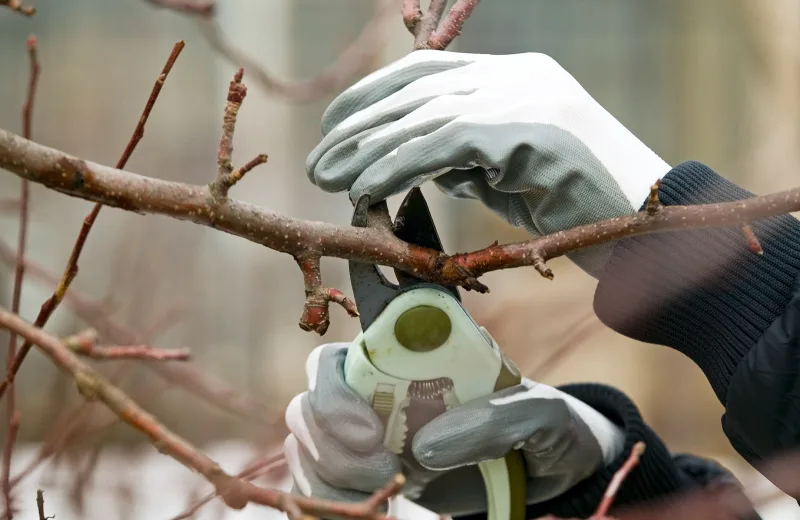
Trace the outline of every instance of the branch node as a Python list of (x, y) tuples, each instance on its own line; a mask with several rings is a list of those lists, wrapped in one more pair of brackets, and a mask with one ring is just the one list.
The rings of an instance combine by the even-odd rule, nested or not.
[(660, 213), (663, 209), (663, 205), (659, 199), (659, 192), (661, 184), (661, 180), (659, 179), (652, 185), (650, 189), (650, 193), (646, 205), (645, 210), (648, 216), (654, 216)]
[(422, 17), (422, 13), (420, 5), (420, 0), (404, 0), (401, 10), (403, 21), (407, 29), (412, 35), (416, 34), (417, 27)]
[(321, 277), (320, 256), (307, 254), (295, 257), (303, 275), (305, 288), (305, 300), (302, 317), (299, 322), (300, 328), (305, 331), (315, 331), (321, 336), (325, 334), (330, 324), (329, 309), (329, 303), (333, 302), (342, 306), (352, 318), (359, 316), (355, 303), (338, 290), (333, 288), (323, 287)]
[(751, 225), (749, 224), (743, 224), (741, 229), (749, 247), (752, 252), (759, 255), (763, 255), (764, 251)]
[(554, 280), (554, 274), (551, 269), (547, 266), (546, 261), (542, 255), (538, 253), (534, 253), (533, 258), (533, 265), (536, 270), (544, 277), (550, 280)]

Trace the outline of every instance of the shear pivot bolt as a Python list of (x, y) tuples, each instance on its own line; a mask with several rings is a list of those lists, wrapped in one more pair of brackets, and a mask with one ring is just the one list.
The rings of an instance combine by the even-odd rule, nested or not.
[(444, 344), (451, 334), (452, 325), (449, 317), (446, 312), (436, 307), (430, 306), (418, 306), (403, 313), (397, 320), (394, 327), (395, 335), (399, 343), (408, 349), (415, 352), (426, 352), (434, 350)]

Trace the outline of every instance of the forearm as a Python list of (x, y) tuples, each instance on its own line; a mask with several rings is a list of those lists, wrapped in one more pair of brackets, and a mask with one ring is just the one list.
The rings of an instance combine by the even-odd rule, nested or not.
[[(730, 392), (749, 388), (756, 370), (747, 373), (743, 359), (756, 364), (763, 347), (754, 348), (765, 341), (765, 334), (785, 312), (796, 291), (795, 285), (800, 269), (800, 221), (789, 215), (755, 221), (752, 226), (763, 248), (763, 255), (754, 254), (748, 247), (741, 230), (737, 228), (719, 228), (655, 234), (623, 239), (617, 243), (611, 258), (600, 278), (594, 301), (595, 312), (604, 323), (619, 333), (641, 341), (669, 346), (689, 356), (704, 372), (721, 403), (729, 407), (734, 403), (738, 414), (756, 412), (758, 403), (750, 403), (752, 410), (744, 410), (742, 399), (729, 403)], [(659, 197), (665, 205), (689, 205), (745, 199), (753, 195), (698, 163), (684, 163), (671, 170), (663, 179)], [(760, 442), (758, 451), (769, 451), (769, 442)], [(786, 365), (782, 371), (791, 370), (796, 378), (797, 368)], [(747, 455), (739, 442), (738, 450), (750, 460), (754, 457)], [(758, 429), (763, 427), (756, 421), (746, 426)], [(779, 327), (772, 336), (788, 333)], [(778, 390), (768, 385), (766, 390), (777, 394)], [(774, 346), (777, 340), (772, 339), (767, 347)]]

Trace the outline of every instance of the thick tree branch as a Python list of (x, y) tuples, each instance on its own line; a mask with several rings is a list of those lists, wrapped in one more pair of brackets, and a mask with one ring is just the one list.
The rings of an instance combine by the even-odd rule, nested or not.
[(450, 256), (403, 242), (376, 229), (351, 227), (297, 219), (232, 199), (217, 204), (207, 186), (197, 186), (145, 177), (83, 160), (22, 138), (6, 130), (0, 130), (0, 167), (27, 179), (72, 196), (143, 214), (158, 214), (218, 229), (295, 257), (328, 256), (373, 263), (401, 269), (433, 282), (469, 286), (470, 280), (491, 271), (533, 265), (545, 276), (553, 276), (545, 261), (579, 249), (633, 235), (689, 229), (742, 225), (758, 219), (800, 210), (800, 188), (734, 202), (689, 206), (666, 206), (654, 215), (646, 211), (573, 228), (528, 241), (502, 245), (494, 244), (482, 250)]

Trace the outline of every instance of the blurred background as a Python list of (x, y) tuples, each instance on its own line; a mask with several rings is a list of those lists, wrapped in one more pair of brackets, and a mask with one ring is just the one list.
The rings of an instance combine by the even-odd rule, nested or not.
[[(322, 341), (351, 341), (360, 325), (332, 306), (332, 326), (322, 339), (297, 327), (304, 298), (300, 272), (291, 258), (228, 235), (188, 223), (105, 208), (91, 233), (70, 295), (47, 326), (52, 333), (65, 336), (93, 326), (107, 343), (191, 348), (192, 365), (112, 362), (94, 364), (176, 432), (218, 455), (226, 469), (241, 470), (247, 450), (266, 454), (284, 436), (283, 408), (305, 386), (304, 357)], [(597, 100), (670, 164), (697, 159), (757, 194), (797, 186), (800, 157), (800, 0), (483, 0), (449, 50), (480, 53), (544, 52), (558, 60)], [(0, 126), (18, 133), (28, 74), (25, 40), (29, 33), (37, 35), (42, 69), (33, 119), (33, 140), (92, 161), (113, 165), (126, 145), (154, 81), (175, 41), (185, 39), (187, 46), (168, 79), (127, 170), (163, 179), (202, 184), (213, 180), (226, 88), (237, 66), (210, 45), (208, 24), (142, 0), (35, 0), (38, 14), (28, 19), (0, 7)], [(234, 164), (240, 165), (262, 151), (270, 156), (269, 163), (250, 173), (232, 192), (232, 196), (291, 216), (345, 224), (352, 210), (345, 194), (325, 194), (308, 183), (304, 159), (320, 138), (319, 120), (330, 99), (363, 75), (407, 54), (413, 44), (395, 5), (387, 9), (385, 0), (219, 0), (214, 21), (230, 43), (281, 81), (310, 78), (334, 62), (368, 25), (373, 28), (359, 66), (311, 100), (298, 101), (259, 82), (255, 70), (246, 65), (245, 82), (249, 88), (235, 134)], [(627, 392), (671, 449), (720, 459), (745, 480), (755, 478), (730, 447), (719, 426), (722, 409), (698, 368), (681, 355), (666, 348), (632, 342), (603, 327), (590, 310), (595, 281), (561, 258), (550, 263), (557, 276), (549, 282), (529, 268), (492, 273), (482, 279), (493, 291), (487, 295), (465, 294), (466, 305), (527, 374), (552, 385), (578, 381), (607, 382)], [(33, 518), (35, 486), (45, 486), (45, 501), (58, 518), (171, 518), (185, 508), (194, 492), (208, 492), (183, 468), (142, 445), (142, 437), (93, 405), (84, 408), (73, 384), (35, 350), (18, 374), (17, 393), (22, 422), (12, 475), (45, 457), (18, 487), (20, 518)], [(90, 204), (32, 185), (28, 250), (29, 269), (22, 296), (22, 315), (32, 321), (60, 275)], [(512, 228), (476, 203), (446, 199), (431, 185), (426, 191), (448, 252), (472, 250), (491, 243), (526, 239), (524, 231)], [(15, 210), (0, 211), (0, 305), (10, 308), (18, 221)], [(344, 260), (323, 260), (323, 283), (350, 292)], [(266, 513), (252, 506), (236, 515), (212, 502), (199, 517), (233, 518)], [(17, 197), (19, 178), (0, 174), (0, 200)], [(769, 518), (800, 518), (795, 502), (768, 510)]]

